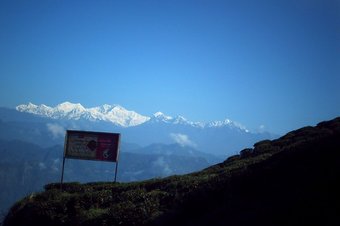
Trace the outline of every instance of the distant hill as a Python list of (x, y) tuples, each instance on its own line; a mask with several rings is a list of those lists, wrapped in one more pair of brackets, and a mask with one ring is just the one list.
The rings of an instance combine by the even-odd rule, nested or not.
[(201, 171), (181, 176), (172, 176), (162, 179), (153, 179), (141, 182), (125, 183), (90, 183), (86, 184), (68, 183), (64, 185), (64, 191), (60, 190), (59, 184), (46, 184), (44, 192), (30, 195), (15, 204), (11, 209), (4, 222), (4, 226), (33, 225), (132, 225), (232, 225), (340, 225), (339, 206), (340, 151), (340, 117), (330, 121), (320, 123), (314, 127), (306, 127), (293, 131), (278, 139), (270, 141), (266, 140), (254, 144), (254, 148), (244, 149), (237, 155), (232, 156), (222, 163), (209, 167)]
[[(10, 117), (11, 121), (7, 120), (10, 113), (8, 109), (0, 109), (0, 120), (3, 120), (2, 129), (3, 127), (5, 132), (7, 128), (14, 133), (16, 128), (28, 134), (26, 138), (21, 136), (22, 140), (38, 144), (47, 147), (49, 142), (52, 145), (63, 142), (63, 133), (66, 129), (87, 130), (115, 132), (121, 133), (125, 142), (146, 146), (156, 143), (170, 144), (176, 142), (179, 144), (193, 147), (201, 151), (216, 155), (221, 155), (225, 157), (232, 155), (236, 151), (263, 139), (270, 139), (278, 137), (266, 132), (260, 133), (251, 131), (241, 124), (229, 119), (207, 122), (194, 122), (182, 116), (169, 116), (162, 113), (158, 112), (150, 116), (145, 116), (118, 105), (110, 105), (106, 104), (98, 107), (86, 108), (79, 103), (64, 102), (54, 107), (47, 106), (43, 104), (37, 105), (30, 103), (17, 106), (13, 113), (18, 118)], [(6, 139), (9, 137), (7, 133), (2, 134), (0, 129), (0, 138)], [(27, 126), (21, 129), (18, 123), (13, 124), (15, 121)], [(42, 119), (38, 124), (36, 120), (38, 118)], [(20, 112), (25, 120), (20, 119)], [(27, 115), (35, 116), (30, 119)], [(33, 125), (31, 119), (35, 119)], [(18, 126), (13, 128), (13, 125)]]

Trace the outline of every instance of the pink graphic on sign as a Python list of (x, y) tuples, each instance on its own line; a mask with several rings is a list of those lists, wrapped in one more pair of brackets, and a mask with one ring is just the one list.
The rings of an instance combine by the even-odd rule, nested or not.
[(118, 141), (117, 136), (111, 136), (108, 134), (109, 135), (104, 134), (106, 135), (102, 135), (98, 136), (97, 146), (96, 153), (96, 158), (97, 160), (106, 161), (116, 161), (118, 156), (117, 157), (118, 154), (116, 150), (117, 144), (118, 146)]
[(85, 131), (76, 131), (68, 130), (66, 135), (65, 152), (65, 158), (72, 158), (92, 160), (105, 161), (117, 162), (118, 160), (119, 144), (120, 134), (114, 133), (89, 132)]

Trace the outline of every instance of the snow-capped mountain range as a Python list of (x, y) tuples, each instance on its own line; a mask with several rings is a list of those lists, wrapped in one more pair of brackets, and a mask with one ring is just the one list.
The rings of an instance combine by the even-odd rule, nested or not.
[(34, 114), (55, 119), (66, 119), (75, 120), (84, 119), (92, 121), (107, 121), (119, 126), (126, 127), (135, 126), (143, 123), (151, 119), (150, 118), (139, 114), (133, 111), (129, 111), (122, 107), (118, 105), (108, 105), (106, 104), (98, 107), (88, 108), (83, 107), (80, 103), (75, 104), (69, 102), (65, 102), (53, 107), (47, 106), (43, 104), (39, 105), (39, 106), (31, 103), (27, 104), (18, 105), (15, 109), (21, 112), (25, 112)]
[(64, 102), (54, 107), (51, 107), (43, 104), (39, 105), (36, 105), (32, 103), (18, 105), (16, 108), (17, 111), (29, 113), (45, 117), (56, 119), (78, 120), (83, 119), (93, 121), (104, 121), (113, 123), (115, 125), (123, 127), (131, 127), (140, 125), (146, 123), (152, 123), (161, 122), (171, 124), (188, 125), (199, 128), (214, 127), (230, 127), (239, 129), (245, 132), (249, 132), (244, 126), (228, 119), (221, 121), (215, 121), (206, 123), (202, 122), (193, 122), (181, 116), (174, 117), (166, 115), (161, 112), (157, 112), (150, 117), (142, 115), (134, 111), (128, 110), (119, 105), (111, 105), (105, 104), (101, 106), (89, 108), (86, 108), (79, 103)]

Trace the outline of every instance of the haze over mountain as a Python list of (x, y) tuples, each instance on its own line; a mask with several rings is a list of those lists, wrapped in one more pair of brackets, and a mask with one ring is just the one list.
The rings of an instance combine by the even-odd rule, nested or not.
[(37, 194), (31, 194), (13, 205), (4, 222), (4, 226), (31, 225), (71, 226), (75, 225), (84, 226), (94, 225), (153, 226), (177, 225), (186, 226), (196, 225), (200, 226), (221, 225), (261, 225), (265, 226), (282, 225), (319, 225), (332, 226), (339, 225), (338, 202), (340, 164), (340, 117), (332, 120), (321, 122), (316, 126), (307, 126), (290, 132), (276, 140), (265, 140), (255, 143), (252, 148), (243, 149), (239, 154), (230, 157), (224, 161), (200, 171), (180, 176), (173, 176), (130, 183), (104, 183), (100, 182), (83, 184), (77, 183), (66, 183), (61, 191), (59, 183), (45, 185), (45, 191)]
[[(265, 132), (259, 133), (255, 133), (250, 131), (244, 126), (229, 119), (219, 121), (207, 122), (194, 122), (187, 119), (182, 116), (172, 117), (161, 112), (157, 112), (150, 116), (144, 116), (134, 111), (128, 110), (119, 105), (110, 105), (106, 104), (98, 107), (86, 108), (79, 103), (64, 102), (54, 107), (47, 106), (43, 104), (37, 105), (31, 103), (27, 104), (23, 104), (16, 107), (17, 111), (42, 117), (42, 120), (51, 119), (50, 123), (46, 123), (46, 129), (53, 137), (52, 143), (63, 142), (63, 134), (66, 129), (76, 129), (121, 132), (124, 142), (133, 143), (144, 146), (156, 143), (162, 143), (166, 144), (177, 143), (183, 146), (189, 146), (207, 153), (226, 156), (233, 154), (234, 151), (242, 148), (261, 139), (272, 138), (276, 136)], [(26, 140), (31, 142), (33, 140)]]

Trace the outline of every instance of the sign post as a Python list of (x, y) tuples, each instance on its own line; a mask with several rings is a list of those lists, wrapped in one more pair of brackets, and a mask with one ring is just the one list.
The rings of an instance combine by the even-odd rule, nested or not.
[(119, 153), (120, 135), (119, 133), (113, 133), (95, 132), (85, 131), (67, 130), (65, 137), (64, 150), (62, 170), (61, 181), (61, 190), (62, 188), (65, 162), (65, 158), (80, 159), (86, 160), (103, 161), (116, 162), (114, 181), (115, 183), (117, 178), (118, 162)]

